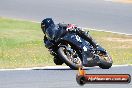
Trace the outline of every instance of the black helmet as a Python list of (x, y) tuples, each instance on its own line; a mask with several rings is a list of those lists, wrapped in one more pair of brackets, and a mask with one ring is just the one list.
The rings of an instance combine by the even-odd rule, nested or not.
[(41, 23), (41, 28), (44, 33), (45, 33), (45, 28), (46, 30), (49, 26), (54, 25), (55, 25), (52, 19), (53, 18), (48, 18), (44, 19)]

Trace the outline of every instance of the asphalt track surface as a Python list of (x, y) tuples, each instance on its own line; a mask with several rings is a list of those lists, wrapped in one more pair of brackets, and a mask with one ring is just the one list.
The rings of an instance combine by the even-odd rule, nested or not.
[(58, 22), (73, 23), (79, 25), (77, 26), (93, 28), (97, 29), (110, 31), (123, 33), (132, 34), (132, 4), (120, 3), (111, 2), (111, 0), (1, 0), (0, 3), (0, 16), (8, 17), (19, 18), (29, 20), (39, 21), (39, 22), (43, 20), (43, 18), (50, 17), (52, 17), (58, 24)]
[[(73, 23), (83, 27), (87, 27), (104, 30), (118, 32), (130, 34), (132, 34), (132, 4), (117, 3), (102, 1), (104, 0), (1, 0), (0, 3), (0, 16), (4, 17), (8, 17), (22, 19), (31, 20), (40, 22), (43, 18), (47, 17), (51, 17), (55, 19), (56, 22), (58, 22)], [(68, 69), (35, 69), (33, 70), (18, 70), (0, 71), (0, 88), (81, 88), (76, 82), (75, 78), (76, 76), (77, 71), (75, 71)], [(91, 74), (93, 73), (110, 74), (128, 74), (132, 75), (132, 66), (126, 66), (122, 67), (112, 67), (111, 69), (105, 70), (100, 69), (95, 67), (89, 68), (86, 71)], [(132, 83), (128, 84), (87, 84), (82, 87), (85, 88), (114, 88), (112, 87), (121, 88), (130, 88), (132, 87)]]
[[(14, 70), (4, 71), (0, 71), (0, 88), (132, 88), (132, 82), (128, 84), (86, 84), (83, 86), (78, 85), (76, 81), (76, 77), (77, 71), (65, 68), (61, 69), (41, 69), (37, 68), (39, 69), (27, 70)], [(90, 67), (86, 69), (86, 72), (89, 74), (128, 74), (132, 75), (132, 66), (123, 66), (121, 67), (112, 67), (111, 69), (107, 69), (103, 70), (97, 67)]]

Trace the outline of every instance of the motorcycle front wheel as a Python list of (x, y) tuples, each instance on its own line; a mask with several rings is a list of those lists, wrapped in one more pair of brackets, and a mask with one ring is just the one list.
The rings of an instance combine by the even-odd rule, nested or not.
[(100, 56), (100, 60), (99, 67), (103, 69), (107, 69), (111, 68), (113, 62), (111, 56), (107, 53), (102, 53), (102, 52), (98, 54)]
[(63, 62), (72, 69), (76, 70), (80, 68), (81, 66), (82, 68), (82, 62), (76, 50), (71, 49), (70, 47), (70, 50), (68, 46), (68, 48), (64, 47), (59, 47), (58, 52), (59, 57), (60, 55), (60, 60), (61, 58)]

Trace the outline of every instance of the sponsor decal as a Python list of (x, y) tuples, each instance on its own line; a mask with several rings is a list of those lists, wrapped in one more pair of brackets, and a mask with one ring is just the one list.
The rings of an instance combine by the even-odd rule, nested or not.
[(128, 74), (86, 74), (85, 70), (84, 70), (80, 68), (79, 71), (76, 76), (76, 80), (79, 85), (89, 84), (90, 83), (95, 83), (93, 84), (97, 83), (95, 84), (101, 83), (108, 84), (106, 83), (111, 84), (115, 84), (130, 83), (131, 81), (131, 76)]

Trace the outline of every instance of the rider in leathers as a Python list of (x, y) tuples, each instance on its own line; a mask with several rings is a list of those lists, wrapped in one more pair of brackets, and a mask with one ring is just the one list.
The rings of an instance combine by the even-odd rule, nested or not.
[[(54, 24), (53, 20), (51, 19), (53, 18), (48, 18), (44, 19), (41, 23), (41, 28), (44, 34), (45, 34), (45, 33), (46, 29), (52, 25), (53, 25), (57, 26), (60, 30), (63, 29), (64, 29), (68, 32), (71, 33), (69, 32), (74, 32), (81, 37), (87, 41), (92, 45), (94, 49), (96, 49), (98, 45), (97, 44), (88, 33), (89, 32), (85, 32), (82, 28), (80, 28), (73, 24), (64, 24), (58, 23), (60, 24)], [(45, 47), (52, 51), (52, 45), (53, 41), (49, 40), (46, 36), (47, 35), (44, 35), (44, 40), (43, 38), (45, 45)], [(54, 57), (54, 61), (57, 65), (57, 62), (59, 66), (60, 65), (64, 62), (59, 61), (61, 60), (55, 59), (60, 57), (56, 56)], [(88, 53), (90, 53), (88, 58), (90, 58), (95, 59), (99, 57), (95, 56), (94, 55), (94, 54), (90, 52)], [(83, 62), (84, 67), (85, 66), (86, 66), (85, 60), (86, 61), (85, 59)]]

